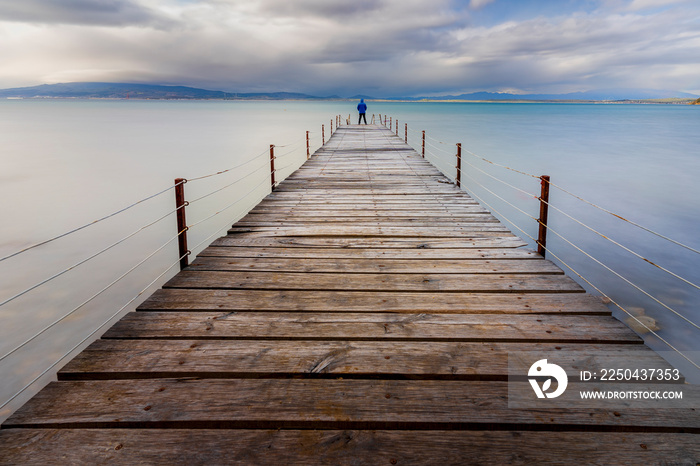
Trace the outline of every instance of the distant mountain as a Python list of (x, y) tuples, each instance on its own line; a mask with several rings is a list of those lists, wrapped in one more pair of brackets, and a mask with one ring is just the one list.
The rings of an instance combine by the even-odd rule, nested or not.
[[(366, 95), (357, 95), (344, 99), (336, 95), (321, 97), (300, 93), (281, 92), (259, 93), (235, 93), (181, 86), (170, 86), (149, 84), (82, 82), (78, 83), (46, 84), (37, 86), (0, 90), (0, 98), (56, 98), (155, 99), (228, 100), (353, 100), (364, 99), (368, 101), (382, 99)], [(562, 94), (521, 94), (486, 92), (432, 97), (403, 97), (383, 99), (393, 101), (419, 101), (423, 100), (440, 101), (458, 100), (463, 101), (617, 101), (682, 98), (687, 99), (697, 99), (696, 95), (674, 91), (635, 89), (615, 89)]]
[(300, 93), (275, 92), (271, 93), (231, 93), (180, 86), (169, 86), (145, 84), (89, 82), (85, 83), (72, 83), (50, 84), (28, 87), (0, 90), (0, 98), (100, 98), (123, 99), (129, 98), (142, 99), (165, 99), (236, 100), (313, 100), (338, 98), (337, 96), (327, 97), (318, 97)]
[(358, 100), (362, 99), (367, 100), (376, 100), (376, 98), (371, 96), (365, 95), (357, 95), (349, 97), (348, 96), (348, 100)]
[(522, 94), (479, 92), (467, 94), (442, 96), (436, 97), (424, 97), (413, 98), (410, 100), (469, 100), (492, 101), (512, 100), (541, 101), (614, 101), (637, 100), (664, 99), (675, 98), (694, 99), (699, 96), (691, 94), (675, 91), (638, 89), (617, 89), (613, 90), (601, 90), (562, 94)]

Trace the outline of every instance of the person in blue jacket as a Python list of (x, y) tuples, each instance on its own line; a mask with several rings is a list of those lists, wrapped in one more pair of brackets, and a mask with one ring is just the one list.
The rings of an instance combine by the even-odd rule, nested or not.
[(358, 104), (357, 109), (359, 113), (359, 117), (358, 124), (360, 124), (364, 118), (364, 123), (367, 124), (366, 118), (366, 114), (367, 106), (364, 102), (364, 99), (361, 99), (361, 102)]

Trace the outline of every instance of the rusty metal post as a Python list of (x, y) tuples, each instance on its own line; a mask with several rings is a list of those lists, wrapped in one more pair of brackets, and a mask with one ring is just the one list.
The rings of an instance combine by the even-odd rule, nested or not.
[(270, 156), (271, 178), (271, 191), (274, 191), (276, 183), (275, 176), (275, 163), (274, 148), (275, 146), (271, 144), (270, 147)]
[(326, 126), (322, 125), (322, 144), (325, 144), (325, 127)]
[(396, 123), (395, 126), (395, 133), (397, 137), (399, 134), (399, 123), (398, 118), (395, 123)]
[(332, 137), (333, 131), (333, 121), (331, 118), (330, 123), (330, 134)]
[(392, 130), (392, 118), (394, 117), (389, 117), (389, 129)]
[(306, 145), (307, 157), (307, 161), (310, 157), (310, 146), (309, 135), (309, 131), (306, 131)]
[(189, 203), (185, 200), (184, 189), (184, 185), (188, 180), (181, 178), (177, 178), (174, 180), (175, 186), (175, 200), (177, 209), (176, 214), (178, 234), (178, 248), (180, 260), (180, 269), (182, 270), (189, 265), (189, 257), (190, 251), (188, 250), (187, 239), (187, 228), (185, 209)]
[(425, 157), (425, 130), (423, 130), (422, 133), (422, 149), (421, 154), (424, 159)]
[(537, 244), (538, 245), (537, 252), (544, 257), (545, 256), (546, 248), (547, 225), (548, 219), (549, 196), (550, 186), (550, 176), (546, 175), (540, 176), (541, 182), (540, 211), (538, 223), (539, 223), (539, 228)]
[(456, 156), (457, 158), (456, 173), (456, 177), (455, 181), (457, 187), (461, 187), (461, 154), (462, 150), (461, 143), (457, 143), (457, 152)]
[(408, 133), (407, 122), (405, 125), (405, 143), (408, 143)]

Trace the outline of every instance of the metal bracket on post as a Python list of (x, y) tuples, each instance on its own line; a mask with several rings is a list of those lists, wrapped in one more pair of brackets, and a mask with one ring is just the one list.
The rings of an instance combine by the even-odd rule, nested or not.
[(539, 226), (537, 245), (537, 252), (544, 258), (546, 250), (547, 225), (548, 219), (549, 196), (550, 186), (550, 176), (546, 175), (540, 176), (541, 182), (540, 211), (538, 222)]
[(462, 150), (461, 143), (456, 144), (457, 148), (457, 152), (456, 157), (457, 157), (456, 172), (456, 177), (455, 182), (457, 187), (461, 187), (461, 154)]
[(188, 250), (187, 239), (187, 233), (188, 229), (186, 221), (185, 207), (190, 204), (185, 200), (184, 189), (184, 184), (188, 181), (183, 178), (177, 178), (174, 180), (175, 186), (176, 215), (178, 234), (178, 249), (180, 260), (180, 269), (182, 270), (189, 265), (189, 259), (190, 251)]
[(275, 146), (271, 144), (270, 147), (270, 156), (271, 178), (271, 191), (274, 191), (276, 183), (275, 178), (275, 163), (274, 148)]

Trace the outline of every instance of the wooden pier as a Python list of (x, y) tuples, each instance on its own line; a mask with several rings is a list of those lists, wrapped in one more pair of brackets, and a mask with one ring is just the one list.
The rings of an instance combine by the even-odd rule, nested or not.
[(535, 351), (634, 353), (666, 365), (631, 330), (611, 316), (610, 310), (533, 250), (384, 126), (349, 126), (339, 127), (330, 140), (278, 188), (162, 288), (61, 369), (57, 379), (10, 417), (0, 429), (0, 464), (451, 464), (568, 463), (693, 464), (700, 462), (700, 413), (695, 409), (611, 410), (581, 408), (542, 410), (517, 409), (508, 407), (508, 354)]

